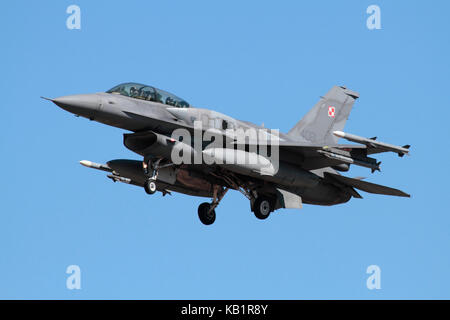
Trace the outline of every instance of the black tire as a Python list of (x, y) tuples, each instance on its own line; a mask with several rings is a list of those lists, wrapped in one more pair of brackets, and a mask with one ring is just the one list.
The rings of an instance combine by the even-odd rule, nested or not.
[(205, 202), (205, 203), (200, 204), (198, 208), (198, 215), (201, 222), (206, 225), (210, 225), (215, 222), (216, 217), (215, 210), (213, 210), (210, 212), (208, 212), (210, 208), (211, 205), (210, 204)]
[(269, 199), (265, 197), (259, 197), (254, 201), (253, 211), (256, 217), (257, 218), (261, 220), (267, 219), (272, 211), (272, 207), (270, 199)]
[(154, 194), (157, 190), (156, 183), (154, 180), (150, 179), (149, 179), (145, 182), (144, 187), (144, 189), (146, 193), (150, 195)]

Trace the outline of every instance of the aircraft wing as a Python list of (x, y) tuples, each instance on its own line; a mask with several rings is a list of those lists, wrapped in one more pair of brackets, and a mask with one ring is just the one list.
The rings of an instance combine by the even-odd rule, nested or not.
[[(379, 163), (376, 159), (368, 157), (368, 155), (384, 152), (394, 152), (401, 156), (409, 153), (409, 146), (400, 147), (380, 142), (373, 139), (368, 139), (338, 131), (333, 134), (351, 141), (361, 143), (360, 145), (354, 144), (318, 145), (302, 142), (279, 140), (279, 159), (293, 164), (298, 165), (307, 170), (313, 170), (327, 167), (344, 166), (344, 171), (348, 169), (348, 165), (352, 164), (369, 168), (373, 171), (380, 170)], [(186, 119), (181, 119), (175, 114), (173, 118), (159, 119), (151, 119), (132, 113), (127, 112), (128, 116), (137, 120), (148, 120), (148, 131), (154, 130), (163, 131), (168, 135), (174, 130), (180, 128), (186, 129), (192, 134), (195, 130), (190, 124), (186, 123)], [(230, 141), (226, 146), (233, 149), (238, 143), (236, 135), (230, 136), (226, 136), (226, 130), (214, 129), (209, 129), (217, 136), (223, 136), (225, 141)], [(249, 141), (242, 146), (244, 150), (253, 146), (255, 151), (257, 143)]]
[[(279, 160), (302, 166), (305, 170), (313, 170), (327, 167), (331, 167), (345, 164), (349, 165), (352, 164), (369, 168), (373, 171), (380, 170), (379, 166), (381, 162), (377, 162), (376, 159), (367, 156), (373, 154), (391, 151), (386, 149), (367, 145), (346, 144), (326, 145), (318, 145), (299, 142), (287, 141), (279, 141)], [(243, 145), (233, 142), (232, 145), (237, 145), (242, 148), (247, 148), (255, 150), (257, 143), (250, 142)]]
[(287, 141), (287, 142), (280, 141), (279, 148), (284, 148), (296, 151), (302, 153), (325, 148), (334, 148), (349, 151), (364, 153), (367, 155), (376, 154), (387, 152), (391, 152), (392, 151), (380, 147), (368, 145), (349, 144), (345, 144), (329, 145), (328, 146), (322, 145), (314, 145), (302, 143), (291, 142)]

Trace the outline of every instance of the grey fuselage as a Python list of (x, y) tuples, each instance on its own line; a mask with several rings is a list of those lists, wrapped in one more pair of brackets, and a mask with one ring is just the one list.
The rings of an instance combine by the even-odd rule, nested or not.
[[(181, 127), (192, 128), (194, 121), (205, 117), (210, 120), (206, 123), (217, 123), (216, 119), (232, 123), (234, 128), (262, 128), (249, 122), (241, 121), (211, 110), (195, 108), (178, 108), (157, 102), (142, 100), (111, 93), (101, 93), (67, 96), (50, 100), (63, 109), (74, 114), (108, 125), (136, 133), (150, 131), (170, 137), (174, 130)], [(340, 188), (324, 179), (324, 172), (337, 173), (331, 166), (314, 170), (309, 170), (302, 167), (297, 159), (289, 154), (280, 154), (280, 171), (283, 176), (278, 179), (262, 176), (256, 174), (248, 175), (244, 172), (233, 171), (243, 179), (251, 179), (260, 185), (270, 193), (275, 193), (276, 188), (279, 187), (301, 196), (303, 203), (322, 205), (332, 205), (346, 202), (352, 197), (345, 188)], [(126, 163), (126, 175), (133, 179), (133, 184), (140, 185), (145, 178), (140, 161)], [(182, 184), (177, 182), (171, 190), (197, 196), (211, 196), (211, 191), (196, 189), (196, 185)], [(202, 164), (198, 165), (185, 166), (186, 172), (191, 170), (208, 175), (212, 171), (211, 166)], [(280, 133), (280, 142), (302, 141), (298, 139), (295, 140), (284, 134)], [(288, 177), (298, 175), (297, 181), (292, 182)], [(305, 176), (305, 183), (300, 182), (301, 178)]]

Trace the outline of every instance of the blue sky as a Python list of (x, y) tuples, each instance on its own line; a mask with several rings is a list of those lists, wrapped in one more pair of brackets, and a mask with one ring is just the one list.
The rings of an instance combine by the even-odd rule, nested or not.
[[(355, 1), (219, 1), (10, 1), (3, 4), (0, 12), (2, 112), (0, 206), (0, 298), (86, 299), (103, 298), (147, 299), (251, 299), (356, 298), (360, 299), (403, 298), (450, 298), (450, 213), (447, 208), (449, 172), (449, 104), (450, 45), (447, 1)], [(352, 169), (348, 176), (367, 176), (369, 181), (403, 189), (413, 195), (411, 199), (363, 194), (364, 198), (333, 207), (306, 206), (300, 211), (279, 210), (266, 221), (258, 221), (249, 210), (249, 201), (237, 192), (230, 192), (217, 210), (217, 223), (207, 228), (198, 221), (197, 205), (205, 200), (177, 194), (170, 196), (147, 196), (142, 189), (108, 180), (103, 173), (81, 167), (77, 161), (84, 159), (101, 162), (119, 158), (140, 159), (121, 144), (123, 131), (76, 117), (39, 98), (103, 91), (127, 80), (146, 83), (174, 93), (198, 107), (212, 108), (237, 118), (288, 131), (333, 84), (344, 85), (360, 93), (345, 131), (398, 144), (411, 144), (412, 156), (400, 158), (392, 154), (381, 154), (382, 172), (373, 174), (363, 169)], [(81, 30), (66, 29), (66, 8), (73, 3), (81, 7)], [(81, 290), (66, 289), (66, 267), (73, 264), (81, 266)], [(381, 290), (366, 289), (366, 268), (373, 263), (381, 267)], [(368, 30), (366, 8), (372, 4), (380, 5), (382, 30)]]

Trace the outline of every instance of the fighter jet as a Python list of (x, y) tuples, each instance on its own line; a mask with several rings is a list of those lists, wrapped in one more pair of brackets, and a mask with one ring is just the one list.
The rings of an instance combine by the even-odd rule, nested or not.
[[(400, 190), (341, 175), (353, 165), (369, 168), (371, 172), (380, 171), (380, 163), (369, 155), (387, 152), (397, 153), (401, 157), (409, 154), (409, 145), (398, 146), (344, 132), (344, 126), (359, 94), (342, 86), (333, 86), (290, 131), (284, 134), (246, 121), (242, 121), (212, 110), (195, 107), (177, 96), (154, 87), (137, 83), (122, 83), (105, 92), (65, 96), (53, 99), (45, 98), (63, 109), (76, 115), (127, 131), (123, 136), (123, 142), (126, 147), (140, 156), (139, 160), (116, 159), (100, 164), (85, 160), (79, 161), (83, 166), (107, 172), (111, 180), (142, 187), (148, 195), (159, 191), (164, 195), (177, 192), (193, 196), (211, 198), (210, 202), (201, 203), (198, 208), (198, 215), (202, 224), (211, 225), (216, 219), (215, 210), (229, 189), (237, 190), (249, 199), (250, 209), (258, 219), (267, 219), (272, 211), (282, 208), (301, 208), (303, 204), (331, 206), (347, 202), (352, 198), (363, 198), (357, 190), (370, 193), (406, 197), (411, 196)], [(349, 144), (338, 144), (339, 137), (354, 143)]]

